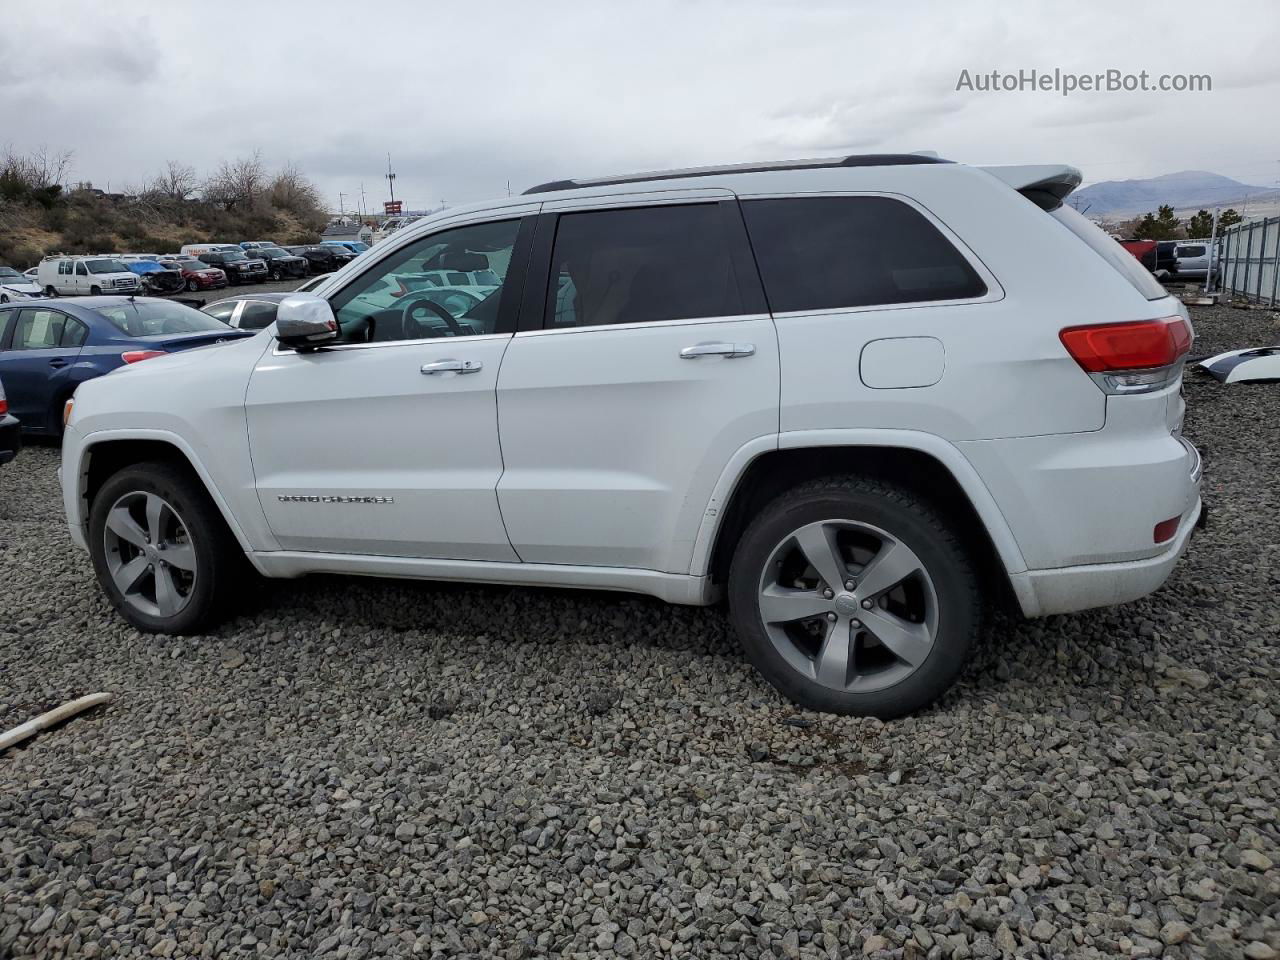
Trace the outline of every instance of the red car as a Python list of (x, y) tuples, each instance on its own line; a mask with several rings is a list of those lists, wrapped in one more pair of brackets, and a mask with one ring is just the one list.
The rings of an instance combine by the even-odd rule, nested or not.
[(193, 257), (178, 257), (161, 262), (180, 270), (187, 290), (193, 292), (198, 290), (221, 289), (227, 287), (228, 283), (225, 272)]
[(1155, 273), (1157, 266), (1157, 242), (1152, 240), (1138, 240), (1118, 240), (1120, 244), (1152, 273)]

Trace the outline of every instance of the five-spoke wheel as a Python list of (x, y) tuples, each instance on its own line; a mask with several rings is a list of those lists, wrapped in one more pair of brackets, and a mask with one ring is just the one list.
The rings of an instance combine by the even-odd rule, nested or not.
[(196, 554), (187, 526), (172, 505), (154, 493), (132, 492), (120, 497), (108, 511), (104, 531), (104, 547), (107, 566), (114, 582), (127, 604), (150, 616), (167, 618), (177, 615), (190, 601), (197, 576)]

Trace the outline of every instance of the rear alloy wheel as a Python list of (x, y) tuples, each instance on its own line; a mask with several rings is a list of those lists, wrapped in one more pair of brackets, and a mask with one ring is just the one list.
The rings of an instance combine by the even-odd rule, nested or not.
[(800, 705), (826, 712), (894, 717), (922, 708), (947, 689), (958, 673), (979, 625), (981, 608), (974, 568), (951, 528), (931, 507), (899, 488), (860, 478), (834, 478), (808, 484), (780, 496), (759, 515), (740, 541), (732, 564), (729, 587), (731, 614), (750, 660), (775, 687)]
[(92, 503), (89, 527), (90, 550), (99, 582), (112, 604), (132, 625), (145, 632), (180, 634), (200, 632), (222, 618), (235, 592), (235, 583), (245, 566), (243, 554), (201, 484), (189, 472), (167, 463), (146, 463), (124, 469), (107, 480)]

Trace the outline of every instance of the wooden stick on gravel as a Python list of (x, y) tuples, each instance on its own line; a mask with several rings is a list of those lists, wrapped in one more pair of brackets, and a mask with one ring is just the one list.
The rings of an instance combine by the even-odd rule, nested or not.
[(81, 697), (40, 715), (29, 721), (0, 734), (0, 752), (27, 739), (42, 730), (49, 728), (93, 707), (110, 702), (113, 695), (107, 691)]

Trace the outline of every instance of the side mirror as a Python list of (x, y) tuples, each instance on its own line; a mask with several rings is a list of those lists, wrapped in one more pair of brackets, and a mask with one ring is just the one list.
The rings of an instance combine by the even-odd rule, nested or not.
[(281, 344), (300, 350), (314, 349), (337, 340), (339, 333), (338, 323), (327, 300), (311, 294), (295, 294), (281, 301), (276, 314), (276, 338)]

